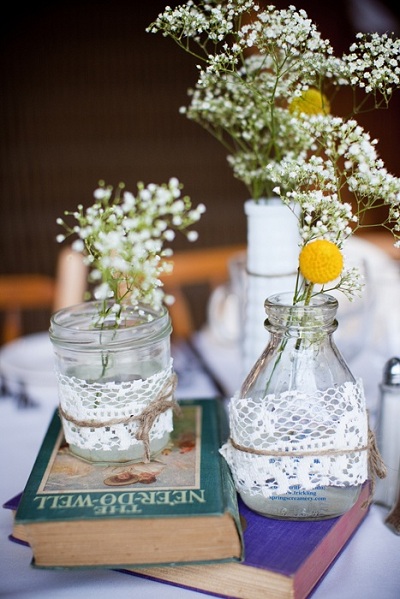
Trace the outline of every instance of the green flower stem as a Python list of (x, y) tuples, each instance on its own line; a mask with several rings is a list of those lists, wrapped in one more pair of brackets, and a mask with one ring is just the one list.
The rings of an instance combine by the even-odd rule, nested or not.
[[(310, 282), (306, 282), (306, 290), (304, 301), (304, 305), (307, 306), (309, 305), (313, 294), (314, 284)], [(296, 342), (295, 347), (296, 350), (300, 350), (302, 339), (299, 337)], [(301, 324), (304, 325), (306, 320), (306, 316), (304, 313), (302, 320), (301, 319)]]

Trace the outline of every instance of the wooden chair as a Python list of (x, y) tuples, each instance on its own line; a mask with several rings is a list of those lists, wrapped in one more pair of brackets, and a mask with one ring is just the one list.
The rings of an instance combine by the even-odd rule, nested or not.
[(86, 287), (86, 269), (80, 256), (72, 251), (69, 247), (65, 247), (60, 251), (55, 278), (40, 274), (13, 274), (0, 276), (0, 311), (3, 315), (3, 323), (0, 344), (10, 342), (24, 333), (23, 326), (23, 313), (32, 310), (47, 310), (51, 313), (61, 308), (82, 301)]
[[(220, 247), (176, 252), (173, 256), (174, 269), (172, 273), (163, 276), (164, 290), (175, 297), (175, 302), (169, 308), (173, 326), (173, 335), (180, 338), (187, 339), (195, 332), (195, 325), (192, 308), (185, 291), (185, 287), (198, 284), (207, 284), (211, 292), (218, 285), (229, 279), (228, 265), (229, 261), (233, 256), (246, 250), (246, 245), (229, 245), (225, 247)], [(400, 250), (393, 247), (393, 236), (388, 232), (368, 232), (361, 236), (381, 248), (393, 259), (400, 260)]]
[(394, 240), (393, 236), (389, 231), (383, 230), (376, 230), (378, 231), (367, 229), (369, 230), (359, 232), (358, 234), (360, 238), (362, 238), (369, 242), (374, 244), (389, 255), (389, 257), (396, 261), (400, 261), (400, 249), (394, 246)]
[(189, 339), (195, 330), (195, 320), (190, 302), (184, 289), (194, 285), (207, 285), (210, 291), (220, 284), (229, 279), (229, 260), (235, 255), (245, 250), (245, 245), (228, 245), (230, 246), (175, 252), (172, 258), (174, 266), (172, 273), (166, 274), (162, 278), (165, 292), (174, 296), (175, 302), (169, 307), (173, 328), (173, 336), (183, 339)]
[[(4, 316), (3, 327), (0, 344), (9, 342), (23, 334), (23, 311), (46, 309), (51, 313), (59, 309), (82, 301), (87, 287), (87, 269), (83, 264), (81, 256), (67, 247), (60, 251), (55, 277), (38, 274), (0, 275), (0, 311)], [(246, 248), (242, 245), (229, 245), (231, 246), (176, 252), (173, 257), (174, 268), (172, 273), (163, 276), (165, 291), (175, 297), (175, 301), (170, 310), (175, 337), (188, 339), (195, 330), (195, 321), (189, 299), (185, 293), (185, 289), (194, 285), (206, 285), (210, 290), (229, 279), (229, 259)]]

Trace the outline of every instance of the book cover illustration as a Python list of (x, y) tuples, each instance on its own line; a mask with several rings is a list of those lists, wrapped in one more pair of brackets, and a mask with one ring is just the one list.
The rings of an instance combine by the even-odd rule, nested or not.
[(181, 411), (181, 417), (175, 419), (174, 428), (168, 446), (155, 457), (150, 463), (139, 462), (109, 463), (96, 463), (87, 461), (71, 453), (61, 431), (55, 446), (52, 457), (37, 490), (39, 494), (60, 493), (77, 493), (84, 490), (92, 493), (121, 488), (134, 491), (153, 489), (161, 490), (200, 489), (200, 470), (201, 448), (200, 440), (201, 430), (201, 408), (197, 406), (186, 406)]

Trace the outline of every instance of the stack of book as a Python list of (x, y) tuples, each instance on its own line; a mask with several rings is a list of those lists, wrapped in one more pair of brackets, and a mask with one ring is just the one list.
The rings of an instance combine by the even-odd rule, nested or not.
[(23, 542), (31, 547), (34, 567), (48, 568), (105, 567), (167, 583), (228, 597), (260, 599), (294, 597), (299, 599), (307, 597), (352, 536), (366, 515), (369, 486), (365, 485), (356, 505), (342, 517), (314, 522), (291, 522), (266, 518), (249, 510), (237, 497), (229, 470), (218, 451), (227, 426), (219, 400), (200, 400), (181, 401), (181, 416), (176, 418), (169, 446), (149, 463), (94, 464), (73, 456), (65, 443), (59, 418), (55, 413), (22, 496), (4, 505), (16, 511), (11, 539)]

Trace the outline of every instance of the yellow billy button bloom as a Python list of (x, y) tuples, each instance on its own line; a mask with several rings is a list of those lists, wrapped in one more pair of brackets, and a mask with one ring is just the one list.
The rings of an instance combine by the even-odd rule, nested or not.
[(301, 96), (293, 98), (289, 105), (289, 111), (293, 113), (303, 113), (311, 115), (324, 114), (330, 114), (330, 104), (327, 98), (318, 90), (314, 88), (310, 88), (301, 94)]
[(337, 245), (330, 241), (326, 240), (316, 240), (306, 245), (300, 252), (299, 261), (300, 272), (307, 281), (317, 284), (324, 284), (334, 280), (341, 274), (343, 267), (343, 256)]

